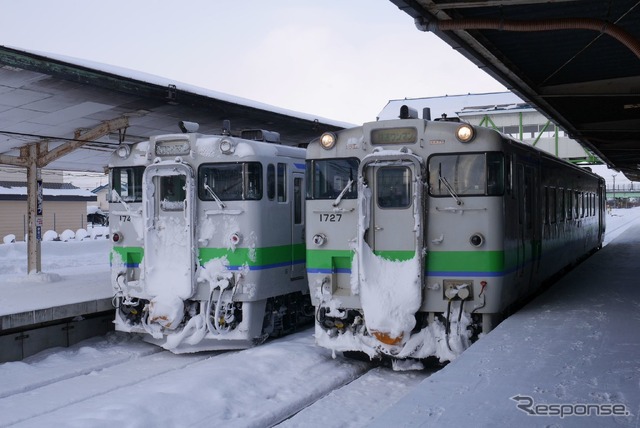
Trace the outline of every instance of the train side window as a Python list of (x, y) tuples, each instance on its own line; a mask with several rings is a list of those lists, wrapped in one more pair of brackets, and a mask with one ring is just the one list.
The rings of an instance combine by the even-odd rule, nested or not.
[(566, 189), (566, 194), (565, 198), (566, 206), (565, 205), (566, 213), (566, 219), (570, 221), (573, 217), (573, 193), (571, 189)]
[(287, 202), (287, 196), (286, 192), (287, 188), (286, 183), (286, 163), (277, 163), (277, 202)]
[(142, 178), (145, 168), (144, 166), (140, 166), (136, 167), (112, 168), (110, 175), (110, 184), (111, 190), (108, 196), (109, 202), (118, 202), (118, 199), (113, 197), (112, 192), (115, 191), (120, 198), (126, 202), (142, 202)]
[(582, 217), (589, 217), (589, 210), (590, 212), (589, 205), (589, 193), (585, 192), (582, 192)]
[(544, 193), (543, 218), (544, 224), (549, 224), (550, 222), (550, 211), (549, 207), (550, 203), (550, 191), (549, 187), (545, 186), (544, 189)]
[(545, 187), (545, 210), (547, 215), (545, 218), (545, 222), (548, 224), (555, 224), (557, 220), (556, 207), (556, 189), (553, 187)]
[(559, 218), (558, 221), (560, 222), (564, 222), (565, 220), (564, 197), (564, 190), (563, 188), (559, 188), (557, 189), (556, 210), (557, 214)]
[(506, 158), (505, 181), (506, 185), (506, 189), (505, 189), (507, 194), (512, 194), (513, 190), (513, 167), (514, 163), (513, 154), (508, 154)]
[(303, 191), (302, 193), (303, 179), (300, 177), (294, 177), (294, 224), (301, 224), (303, 217)]
[(504, 169), (504, 158), (502, 153), (487, 153), (486, 164), (487, 162), (487, 195), (496, 195), (498, 196), (504, 194), (505, 188)]
[(276, 188), (275, 166), (272, 164), (267, 165), (267, 196), (269, 200), (273, 200), (275, 198)]
[(262, 199), (262, 164), (256, 162), (244, 163), (244, 186), (243, 191), (245, 200), (258, 200)]

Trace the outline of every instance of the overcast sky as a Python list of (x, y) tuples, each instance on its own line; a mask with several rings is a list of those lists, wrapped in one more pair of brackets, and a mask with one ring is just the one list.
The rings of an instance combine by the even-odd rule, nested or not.
[(432, 34), (417, 31), (410, 17), (387, 0), (318, 0), (314, 1), (256, 0), (243, 1), (187, 0), (180, 2), (164, 0), (111, 0), (107, 2), (59, 0), (23, 0), (3, 3), (0, 19), (0, 45), (65, 55), (142, 71), (174, 80), (289, 109), (356, 124), (374, 120), (389, 99), (427, 97), (454, 94), (505, 91), (504, 87)]
[(150, 73), (173, 80), (297, 111), (355, 124), (373, 121), (389, 100), (502, 91), (507, 89), (431, 33), (417, 31), (411, 18), (387, 0), (246, 0), (241, 2), (229, 0), (184, 0), (180, 2), (165, 0), (111, 0), (107, 2), (80, 0), (23, 0), (3, 2), (0, 17), (0, 45), (73, 57)]

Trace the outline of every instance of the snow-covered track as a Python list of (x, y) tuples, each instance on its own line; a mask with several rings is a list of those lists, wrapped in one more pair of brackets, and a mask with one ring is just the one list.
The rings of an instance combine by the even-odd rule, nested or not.
[(366, 427), (373, 419), (414, 389), (419, 383), (432, 374), (435, 369), (430, 369), (419, 371), (393, 372), (389, 368), (377, 367), (368, 371), (356, 379), (340, 388), (333, 390), (321, 399), (313, 403), (288, 419), (277, 425), (278, 428), (290, 428), (305, 426), (321, 426), (328, 427), (335, 426), (337, 422), (335, 416), (336, 409), (352, 409), (353, 411), (341, 413), (341, 417), (338, 423), (342, 427)]
[(363, 426), (415, 387), (429, 372), (397, 372), (360, 361), (332, 357), (331, 352), (314, 344), (313, 328), (268, 342), (260, 346), (241, 351), (176, 355), (121, 333), (112, 333), (104, 337), (91, 339), (73, 347), (53, 349), (23, 361), (0, 365), (0, 426), (129, 427), (164, 426), (170, 427), (231, 425), (235, 427), (268, 427), (283, 422), (281, 426), (308, 426), (320, 421), (331, 422), (336, 406), (356, 409), (342, 425), (354, 427)]

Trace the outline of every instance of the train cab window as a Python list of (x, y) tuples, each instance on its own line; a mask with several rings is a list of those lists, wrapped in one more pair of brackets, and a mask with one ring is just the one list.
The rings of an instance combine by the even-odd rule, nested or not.
[(408, 208), (411, 204), (412, 197), (411, 188), (412, 176), (410, 168), (404, 167), (382, 167), (376, 170), (375, 184), (377, 205), (381, 208)]
[(240, 162), (236, 163), (223, 163), (207, 164), (201, 165), (199, 169), (198, 192), (199, 198), (204, 201), (214, 201), (218, 199), (221, 201), (244, 200), (260, 200), (262, 197), (262, 165), (258, 162)]
[(467, 196), (474, 195), (502, 195), (505, 189), (504, 180), (504, 156), (500, 153), (478, 153), (474, 154), (458, 154), (434, 155), (429, 160), (429, 191), (432, 196), (449, 196), (451, 192), (457, 195)]
[(335, 199), (342, 194), (342, 199), (353, 199), (357, 198), (357, 187), (356, 183), (358, 171), (359, 161), (357, 158), (341, 158), (337, 159), (327, 159), (307, 160), (306, 165), (306, 172), (307, 182), (306, 195), (307, 199)]
[(156, 177), (155, 179), (159, 181), (160, 208), (165, 211), (180, 211), (184, 210), (184, 202), (186, 198), (186, 177), (183, 175), (176, 175), (174, 176), (166, 176)]
[(115, 191), (121, 200), (125, 202), (142, 202), (142, 178), (145, 168), (144, 166), (139, 166), (137, 167), (123, 167), (113, 168), (110, 173), (110, 184), (111, 190), (109, 193), (109, 202), (118, 202), (118, 198), (113, 197), (112, 192)]

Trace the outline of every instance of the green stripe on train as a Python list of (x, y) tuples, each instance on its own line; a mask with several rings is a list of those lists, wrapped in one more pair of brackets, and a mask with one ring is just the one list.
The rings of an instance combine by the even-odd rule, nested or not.
[(428, 267), (428, 271), (440, 272), (447, 271), (488, 272), (503, 272), (505, 267), (504, 258), (504, 251), (433, 251), (427, 252), (426, 259), (426, 264)]
[[(292, 261), (300, 261), (305, 259), (305, 248), (304, 244), (297, 244), (293, 245), (289, 245), (259, 248), (255, 248), (255, 257), (250, 257), (252, 250), (245, 248), (238, 248), (234, 251), (226, 248), (199, 248), (199, 256), (200, 260), (203, 264), (212, 259), (226, 256), (230, 265), (238, 266), (245, 264), (252, 266), (259, 266), (288, 263)], [(144, 251), (143, 247), (113, 247), (113, 251), (119, 254), (124, 262), (129, 265), (137, 265), (141, 263), (143, 259)]]
[[(454, 271), (458, 270), (482, 272), (502, 272), (504, 268), (504, 251), (454, 251), (442, 252), (432, 251), (427, 253), (427, 258), (425, 262), (429, 271)], [(350, 269), (353, 251), (349, 250), (307, 250), (307, 267), (314, 269)], [(383, 251), (375, 253), (388, 260), (402, 261), (411, 259), (414, 255), (414, 251)]]
[[(125, 264), (129, 265), (136, 265), (140, 264), (143, 258), (144, 250), (142, 247), (112, 247), (112, 251), (119, 254)], [(112, 253), (110, 253), (110, 261), (112, 261)]]
[(246, 264), (249, 266), (259, 266), (274, 265), (286, 263), (293, 261), (300, 261), (305, 259), (305, 245), (301, 244), (288, 245), (269, 247), (251, 249), (247, 248), (236, 248), (235, 251), (225, 248), (199, 248), (199, 254), (200, 262), (203, 264), (213, 259), (217, 258), (226, 257), (230, 265), (234, 266), (238, 266)]

